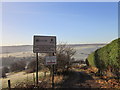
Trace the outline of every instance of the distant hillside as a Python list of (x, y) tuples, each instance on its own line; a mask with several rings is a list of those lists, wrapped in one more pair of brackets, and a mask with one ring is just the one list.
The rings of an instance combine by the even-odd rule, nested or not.
[(102, 45), (106, 45), (106, 43), (101, 43), (97, 44), (69, 44), (69, 46), (74, 46), (72, 47), (81, 46), (95, 46)]
[[(1, 49), (3, 50), (1, 50), (0, 51), (2, 51), (2, 54), (8, 53), (12, 53), (21, 52), (32, 51), (32, 45), (22, 45), (18, 46), (2, 46), (2, 48), (0, 48)], [(1, 55), (1, 52), (0, 53)]]
[[(33, 46), (31, 45), (22, 45), (18, 46), (2, 46), (0, 47), (0, 51), (3, 51), (1, 52), (3, 53), (0, 52), (0, 54), (4, 54), (11, 53), (24, 52), (32, 51), (33, 50)], [(95, 46), (102, 45), (106, 45), (104, 44), (69, 44), (69, 46), (73, 47), (82, 46), (80, 47), (85, 46), (85, 47), (88, 46), (93, 46), (91, 45)]]
[(120, 38), (118, 39), (117, 39), (113, 41), (105, 46), (99, 49), (98, 49), (94, 52), (89, 55), (87, 59), (90, 65), (90, 66), (94, 66), (98, 68), (100, 69), (98, 70), (102, 70), (111, 69), (112, 71), (117, 70), (119, 71), (120, 69)]

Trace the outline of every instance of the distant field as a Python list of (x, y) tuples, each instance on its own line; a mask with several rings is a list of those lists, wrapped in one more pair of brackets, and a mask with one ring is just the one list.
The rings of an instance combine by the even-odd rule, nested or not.
[(6, 54), (19, 52), (23, 52), (32, 51), (32, 45), (22, 45), (18, 46), (0, 46), (3, 48), (0, 48), (0, 51), (3, 51), (1, 52), (3, 53), (0, 52), (1, 55), (2, 54)]
[[(18, 57), (24, 57), (35, 56), (35, 55), (32, 50), (32, 45), (24, 45), (22, 46), (3, 46), (1, 51), (0, 49), (1, 52), (2, 50), (2, 53), (0, 53), (0, 58), (3, 57), (7, 57), (11, 56)], [(75, 48), (75, 49), (78, 53), (81, 52), (79, 53), (83, 52), (84, 53), (89, 52), (87, 54), (91, 52), (92, 51), (96, 50), (96, 49), (101, 47), (105, 45), (103, 44), (94, 44), (93, 45), (91, 44), (86, 45), (88, 44), (82, 44), (84, 45), (80, 44), (78, 45), (76, 44), (74, 45), (69, 45), (74, 48)]]
[(85, 46), (77, 46), (73, 48), (76, 50), (76, 54), (74, 56), (75, 59), (78, 60), (85, 60), (89, 54), (90, 54), (99, 48), (103, 47), (105, 45), (89, 45)]
[(26, 57), (35, 56), (34, 52), (33, 54), (32, 51), (28, 51), (26, 52), (19, 52), (9, 53), (5, 54), (7, 53), (0, 54), (0, 57), (7, 57), (11, 56), (16, 57)]

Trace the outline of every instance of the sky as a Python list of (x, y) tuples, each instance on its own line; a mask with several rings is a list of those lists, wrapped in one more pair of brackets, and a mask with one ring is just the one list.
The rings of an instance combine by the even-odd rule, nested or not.
[(33, 43), (33, 36), (36, 35), (52, 36), (52, 35), (57, 37), (57, 43), (64, 42), (70, 44), (75, 44), (102, 43), (106, 43), (110, 42), (118, 37), (118, 3), (116, 2), (9, 2), (5, 2), (3, 3), (2, 4), (2, 45), (0, 46), (17, 45), (32, 45)]

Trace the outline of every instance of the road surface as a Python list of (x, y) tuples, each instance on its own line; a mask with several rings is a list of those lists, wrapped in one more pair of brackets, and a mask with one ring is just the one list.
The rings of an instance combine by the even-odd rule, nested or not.
[(74, 71), (66, 78), (68, 79), (65, 79), (61, 85), (62, 88), (100, 88), (100, 85), (97, 83), (96, 83), (92, 77), (92, 76), (89, 75), (83, 71), (80, 72)]

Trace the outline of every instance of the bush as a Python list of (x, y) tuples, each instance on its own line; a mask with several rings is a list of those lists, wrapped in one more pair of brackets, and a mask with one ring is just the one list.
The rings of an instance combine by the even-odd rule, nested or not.
[(25, 70), (26, 62), (24, 61), (18, 61), (14, 62), (14, 63), (10, 65), (10, 70), (11, 72), (15, 72)]
[(2, 72), (8, 73), (9, 72), (9, 68), (7, 67), (3, 67), (2, 70)]
[(6, 74), (3, 70), (3, 68), (1, 68), (0, 71), (0, 78), (6, 78)]
[(2, 78), (6, 78), (6, 74), (3, 70), (2, 74)]
[[(62, 71), (62, 72), (67, 70), (72, 66), (72, 62), (74, 59), (72, 57), (76, 52), (73, 48), (66, 44), (59, 44), (57, 47), (56, 54), (57, 60), (57, 64), (55, 66), (55, 71), (57, 72), (58, 71)], [(52, 71), (52, 67), (51, 66), (47, 66), (50, 70), (51, 71)]]
[[(33, 60), (28, 64), (26, 72), (29, 73), (35, 72), (36, 70), (36, 60)], [(41, 60), (39, 61), (38, 62), (38, 70), (44, 69), (43, 68), (43, 64), (40, 62), (42, 60), (44, 59), (38, 59)]]
[(88, 56), (88, 58), (87, 58), (90, 65), (93, 66), (97, 67), (99, 69), (99, 73), (103, 73), (101, 72), (108, 70), (116, 74), (118, 74), (118, 73), (120, 70), (120, 38), (118, 39), (117, 39), (113, 41), (105, 46), (97, 50)]
[(30, 73), (35, 72), (36, 68), (36, 61), (34, 60), (30, 62), (27, 67), (27, 72)]

